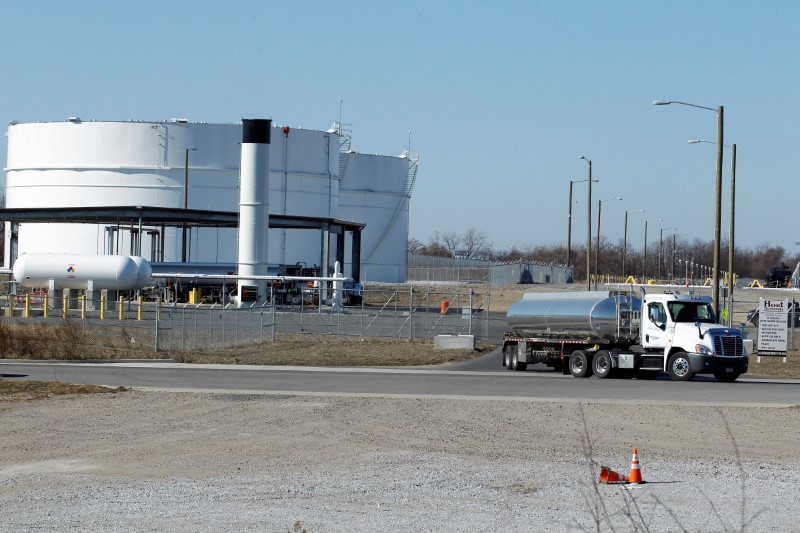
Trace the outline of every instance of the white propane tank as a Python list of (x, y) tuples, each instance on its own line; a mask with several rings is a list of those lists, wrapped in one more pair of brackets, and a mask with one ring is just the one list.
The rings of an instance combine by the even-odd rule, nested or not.
[(135, 258), (119, 255), (40, 254), (36, 253), (21, 254), (14, 264), (13, 271), (16, 281), (26, 288), (48, 288), (52, 278), (56, 288), (87, 289), (89, 281), (93, 281), (93, 289), (126, 290), (142, 289), (147, 283), (151, 272), (150, 264), (142, 258)]

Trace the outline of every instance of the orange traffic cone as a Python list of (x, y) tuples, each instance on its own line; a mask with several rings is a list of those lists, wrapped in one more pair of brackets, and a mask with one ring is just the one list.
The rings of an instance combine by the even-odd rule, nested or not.
[(617, 483), (625, 483), (629, 481), (628, 477), (610, 469), (610, 468), (603, 466), (601, 468), (600, 479), (600, 483), (608, 484)]
[(630, 472), (628, 478), (628, 482), (636, 484), (643, 483), (639, 461), (637, 448), (634, 448), (633, 452), (631, 465)]

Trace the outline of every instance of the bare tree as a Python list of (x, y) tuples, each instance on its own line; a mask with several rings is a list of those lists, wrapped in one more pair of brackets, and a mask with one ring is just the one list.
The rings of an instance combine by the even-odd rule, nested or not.
[(413, 255), (418, 255), (423, 253), (425, 248), (422, 242), (415, 238), (410, 237), (407, 242), (407, 252)]
[(463, 236), (464, 250), (467, 257), (471, 259), (476, 258), (483, 259), (491, 255), (491, 244), (485, 232), (479, 230), (474, 227), (470, 227)]
[(432, 243), (440, 244), (442, 246), (448, 251), (450, 256), (453, 257), (458, 249), (462, 241), (461, 236), (454, 232), (446, 232), (440, 233), (436, 231)]

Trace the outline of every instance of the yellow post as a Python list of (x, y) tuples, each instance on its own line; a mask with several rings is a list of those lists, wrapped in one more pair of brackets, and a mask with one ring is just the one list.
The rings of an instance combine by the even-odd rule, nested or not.
[(138, 300), (137, 320), (140, 321), (143, 319), (143, 297), (139, 295)]
[(105, 293), (101, 295), (100, 304), (100, 319), (105, 321), (106, 317), (107, 297)]
[(25, 296), (25, 305), (23, 315), (23, 317), (28, 318), (30, 317), (30, 293), (26, 293)]
[(68, 316), (68, 312), (69, 298), (65, 297), (62, 297), (62, 318), (66, 319)]
[(156, 305), (157, 303), (156, 314), (156, 319), (157, 321), (160, 320), (160, 309), (162, 300), (160, 296), (159, 297), (158, 295)]
[(44, 318), (48, 318), (49, 316), (49, 304), (48, 300), (49, 296), (48, 294), (44, 294), (43, 299), (43, 314)]
[(119, 297), (118, 308), (118, 318), (119, 320), (123, 320), (124, 318), (123, 297), (121, 296)]
[(10, 294), (9, 294), (7, 298), (8, 298), (8, 316), (13, 318), (14, 314), (14, 295)]
[(86, 296), (84, 295), (80, 295), (80, 301), (81, 319), (84, 320), (86, 319)]

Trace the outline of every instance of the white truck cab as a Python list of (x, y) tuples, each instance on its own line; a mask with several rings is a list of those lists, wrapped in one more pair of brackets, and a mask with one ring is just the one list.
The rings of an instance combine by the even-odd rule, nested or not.
[(740, 330), (719, 325), (714, 315), (710, 297), (675, 291), (662, 294), (646, 294), (643, 299), (640, 333), (640, 343), (647, 353), (663, 353), (664, 369), (675, 380), (684, 381), (689, 380), (697, 373), (713, 373), (718, 380), (728, 382), (736, 380), (741, 374), (747, 371), (749, 359), (744, 347), (743, 337)]

